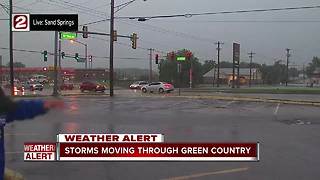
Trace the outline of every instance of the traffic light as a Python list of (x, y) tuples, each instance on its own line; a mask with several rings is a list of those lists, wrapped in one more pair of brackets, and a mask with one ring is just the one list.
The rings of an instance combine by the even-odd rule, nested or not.
[(47, 62), (48, 56), (48, 52), (47, 51), (43, 51), (44, 59), (45, 62)]
[(61, 56), (63, 60), (65, 57), (65, 52), (61, 52)]
[(88, 26), (83, 26), (82, 31), (83, 29), (83, 38), (88, 38), (88, 32), (87, 34), (88, 30)]
[(132, 47), (134, 49), (138, 48), (137, 47), (137, 38), (138, 38), (136, 33), (133, 33), (131, 37)]
[(117, 42), (117, 30), (114, 30), (113, 37), (115, 42), (116, 40)]
[(79, 60), (79, 53), (75, 53), (75, 58), (78, 62)]
[(173, 53), (172, 51), (170, 54), (170, 58), (173, 62), (174, 61), (175, 55), (174, 51)]
[(192, 52), (191, 51), (187, 51), (185, 54), (187, 59), (190, 59), (192, 56)]
[(155, 56), (155, 63), (158, 64), (159, 64), (159, 55), (157, 53)]
[(89, 57), (89, 62), (92, 62), (93, 56), (91, 54)]
[(47, 67), (43, 67), (43, 71), (47, 71), (49, 69)]

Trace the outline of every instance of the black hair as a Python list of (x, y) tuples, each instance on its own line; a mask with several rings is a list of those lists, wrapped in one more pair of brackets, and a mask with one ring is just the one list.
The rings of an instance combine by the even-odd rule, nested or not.
[(13, 101), (7, 96), (5, 94), (1, 87), (0, 88), (0, 115), (3, 114), (4, 114), (14, 111), (15, 107), (16, 107), (16, 103)]

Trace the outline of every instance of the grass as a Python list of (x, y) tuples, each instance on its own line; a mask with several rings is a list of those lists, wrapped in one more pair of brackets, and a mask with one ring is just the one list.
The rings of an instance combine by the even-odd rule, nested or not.
[(209, 88), (197, 88), (199, 89), (187, 90), (186, 88), (186, 91), (201, 91), (206, 92), (204, 91), (211, 92), (215, 92), (234, 93), (249, 93), (256, 94), (254, 93), (273, 94), (320, 94), (320, 88), (296, 87), (289, 87), (281, 86), (277, 87), (273, 86), (261, 86), (257, 87), (250, 87), (252, 88), (246, 87), (240, 87), (239, 89), (235, 88), (233, 89), (229, 87)]

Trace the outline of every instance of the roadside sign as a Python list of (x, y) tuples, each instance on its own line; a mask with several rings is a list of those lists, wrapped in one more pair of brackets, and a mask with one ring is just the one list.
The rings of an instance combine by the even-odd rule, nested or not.
[(78, 31), (78, 14), (34, 14), (20, 13), (18, 14), (12, 14), (12, 31), (69, 31), (73, 32), (74, 31)]
[(233, 43), (233, 62), (234, 60), (235, 64), (239, 64), (240, 60), (240, 44), (236, 43)]
[(177, 59), (177, 61), (185, 61), (186, 59), (186, 57), (182, 56), (178, 56)]
[(60, 39), (70, 40), (71, 39), (76, 39), (77, 37), (77, 33), (71, 32), (61, 32), (60, 35)]
[(240, 44), (236, 43), (233, 43), (233, 69), (232, 84), (232, 88), (236, 87), (235, 86), (235, 82), (236, 84), (239, 89), (240, 85), (239, 81), (240, 73)]

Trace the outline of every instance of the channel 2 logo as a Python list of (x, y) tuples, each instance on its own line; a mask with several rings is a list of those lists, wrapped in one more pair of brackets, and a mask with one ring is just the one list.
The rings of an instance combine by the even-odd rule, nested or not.
[(12, 17), (12, 31), (30, 31), (30, 14), (13, 14)]

